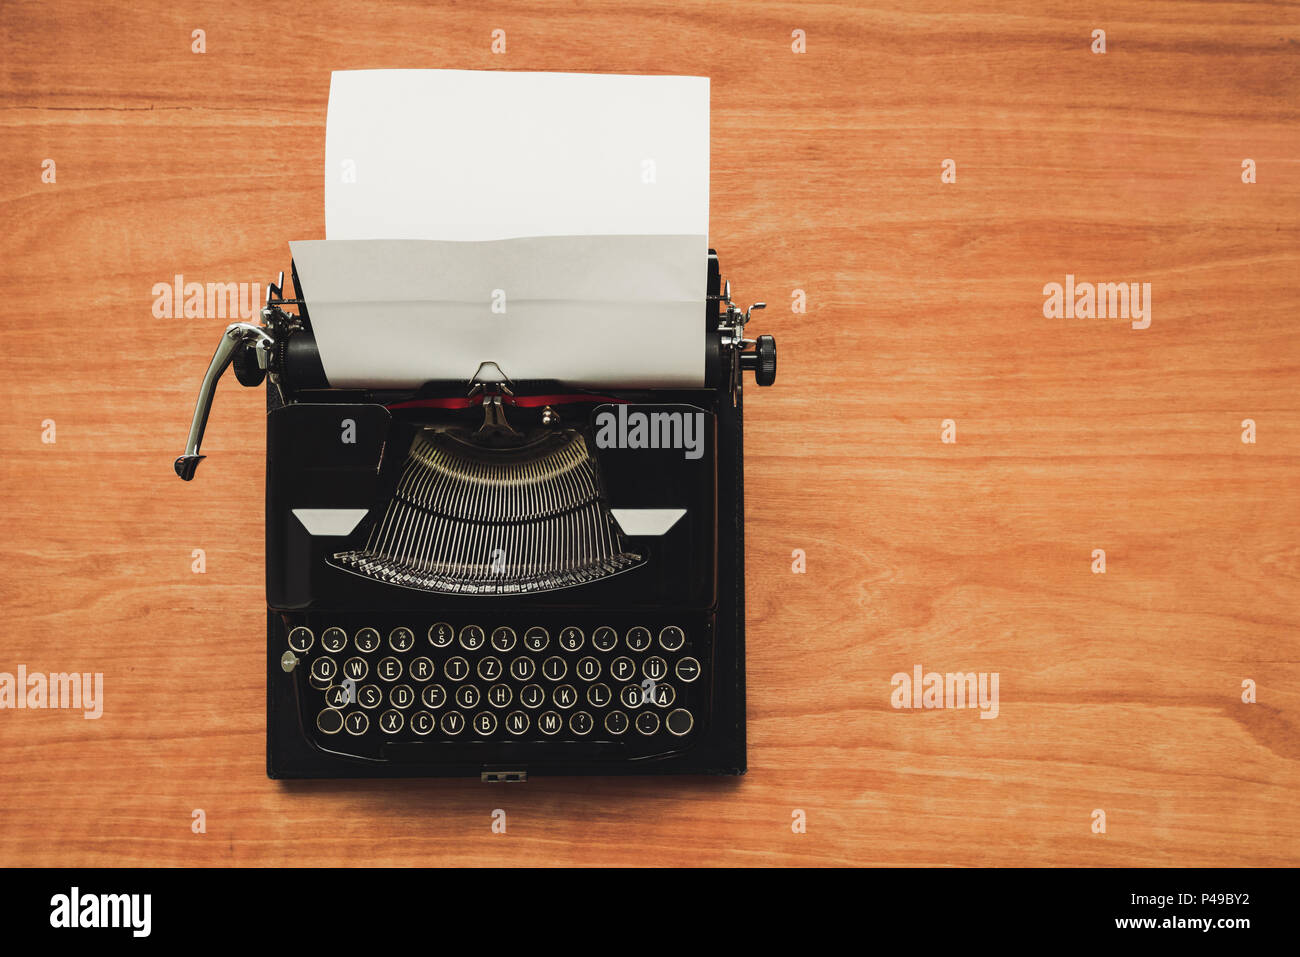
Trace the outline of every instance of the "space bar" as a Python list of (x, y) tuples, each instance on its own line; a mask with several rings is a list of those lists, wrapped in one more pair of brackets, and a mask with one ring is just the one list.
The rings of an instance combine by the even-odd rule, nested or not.
[(628, 756), (627, 744), (620, 742), (534, 742), (390, 741), (383, 746), (382, 757), (395, 762), (426, 763), (488, 763), (502, 766), (518, 761), (521, 765), (541, 761), (564, 761), (581, 763), (586, 761), (624, 758)]

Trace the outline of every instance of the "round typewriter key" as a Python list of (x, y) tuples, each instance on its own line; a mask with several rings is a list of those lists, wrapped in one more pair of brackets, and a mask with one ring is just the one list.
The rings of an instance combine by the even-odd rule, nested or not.
[(575, 671), (578, 677), (585, 681), (591, 682), (600, 676), (601, 668), (599, 661), (593, 657), (588, 656), (579, 660), (576, 666)]
[(667, 626), (660, 631), (659, 636), (659, 643), (664, 650), (671, 651), (677, 651), (685, 644), (685, 635), (682, 629), (676, 626)]
[(353, 656), (345, 661), (343, 667), (343, 672), (346, 677), (356, 681), (364, 680), (368, 673), (369, 667), (365, 659), (357, 656)]
[(639, 686), (633, 685), (628, 685), (623, 688), (620, 693), (620, 700), (624, 706), (630, 709), (635, 709), (641, 705), (643, 698), (642, 690)]
[(477, 625), (466, 625), (461, 629), (459, 638), (460, 646), (466, 650), (475, 651), (483, 646), (486, 640), (485, 634), (483, 628)]
[(635, 673), (636, 668), (634, 662), (629, 658), (625, 656), (620, 656), (612, 661), (610, 665), (610, 674), (613, 679), (620, 682), (630, 680)]
[(324, 682), (327, 686), (337, 674), (338, 667), (334, 659), (328, 656), (321, 656), (313, 661), (310, 671), (312, 677), (318, 681)]
[(356, 711), (352, 711), (345, 716), (344, 725), (349, 734), (355, 736), (359, 736), (365, 733), (369, 727), (369, 720), (367, 716), (364, 712)]
[(584, 711), (577, 711), (572, 714), (569, 721), (569, 728), (576, 735), (583, 736), (589, 733), (595, 724), (590, 714)]
[(332, 653), (336, 653), (343, 650), (347, 642), (347, 637), (346, 633), (343, 629), (336, 627), (329, 627), (321, 635), (322, 648), (326, 651)]
[(343, 714), (331, 706), (323, 710), (318, 715), (316, 724), (320, 731), (326, 734), (335, 734), (343, 729)]
[(481, 698), (481, 693), (478, 687), (472, 684), (458, 686), (455, 696), (458, 707), (468, 710), (477, 706)]
[(454, 681), (459, 682), (464, 680), (470, 673), (469, 663), (465, 658), (458, 656), (448, 659), (445, 663), (443, 669), (445, 676)]
[(638, 652), (644, 651), (650, 647), (652, 640), (650, 631), (646, 628), (641, 626), (630, 628), (626, 636), (626, 643), (628, 648), (633, 651)]
[(330, 708), (340, 708), (351, 702), (350, 701), (348, 689), (341, 685), (336, 684), (328, 687), (325, 691), (324, 697), (327, 704)]
[(391, 709), (384, 712), (379, 719), (380, 727), (386, 734), (394, 734), (400, 731), (404, 723), (404, 718), (401, 712)]
[(510, 668), (511, 675), (517, 680), (522, 681), (527, 681), (532, 678), (536, 670), (536, 665), (533, 659), (526, 657), (518, 657), (512, 661)]
[(359, 629), (354, 638), (354, 642), (356, 649), (364, 653), (369, 653), (374, 651), (379, 647), (381, 640), (379, 632), (375, 629), (370, 627)]
[(529, 650), (535, 652), (540, 652), (546, 649), (549, 643), (549, 635), (545, 628), (538, 626), (532, 626), (525, 633), (523, 639), (524, 646)]
[(545, 677), (552, 681), (559, 681), (564, 677), (567, 671), (567, 666), (563, 658), (557, 656), (553, 656), (546, 659), (542, 665), (542, 672)]
[(685, 735), (693, 729), (693, 717), (690, 712), (684, 709), (678, 708), (670, 712), (666, 719), (666, 728), (675, 736), (680, 737)]
[(497, 717), (491, 712), (484, 711), (477, 714), (474, 719), (474, 727), (475, 733), (482, 737), (486, 737), (495, 732), (497, 725)]
[(615, 710), (608, 713), (605, 718), (604, 725), (607, 732), (613, 735), (621, 735), (625, 733), (629, 726), (629, 720), (627, 716), (624, 712)]
[(413, 632), (408, 627), (397, 627), (390, 632), (388, 640), (390, 646), (394, 651), (401, 652), (405, 652), (411, 649), (415, 642), (415, 637)]
[(487, 656), (479, 660), (477, 667), (477, 672), (479, 677), (487, 681), (494, 681), (502, 675), (504, 670), (502, 663), (498, 658), (491, 656)]
[(422, 736), (430, 734), (435, 726), (435, 720), (432, 715), (425, 711), (416, 711), (411, 716), (410, 725), (412, 730), (417, 734)]
[(662, 708), (666, 708), (672, 705), (675, 700), (675, 690), (671, 685), (664, 683), (659, 683), (654, 685), (653, 691), (650, 697), (654, 704)]
[(448, 698), (445, 690), (440, 684), (430, 684), (423, 689), (421, 698), (424, 705), (428, 708), (435, 710), (442, 708)]
[(563, 720), (559, 714), (553, 711), (548, 711), (541, 714), (538, 718), (538, 728), (545, 734), (550, 735), (554, 735), (563, 729)]
[(511, 703), (513, 696), (513, 692), (509, 685), (502, 683), (498, 683), (489, 688), (487, 695), (489, 703), (494, 707), (499, 708), (503, 708), (507, 706)]
[(392, 682), (401, 677), (402, 671), (402, 664), (400, 660), (391, 656), (379, 660), (376, 670), (377, 675), (385, 681)]
[(491, 643), (494, 649), (499, 652), (504, 653), (511, 651), (515, 647), (516, 641), (516, 634), (512, 628), (506, 626), (502, 626), (497, 628), (492, 632)]
[(450, 645), (454, 636), (454, 630), (450, 625), (444, 622), (439, 622), (430, 626), (428, 630), (428, 639), (431, 645), (436, 648), (444, 648)]
[(694, 657), (686, 657), (678, 661), (676, 665), (676, 674), (679, 679), (688, 683), (695, 681), (698, 677), (700, 673), (700, 664)]
[(569, 626), (562, 629), (558, 636), (558, 641), (561, 647), (566, 651), (575, 652), (582, 648), (585, 639), (584, 632), (575, 626)]
[(311, 647), (314, 642), (314, 636), (311, 630), (303, 626), (299, 626), (290, 630), (287, 637), (289, 647), (294, 651), (300, 653), (306, 653)]
[(544, 704), (545, 694), (540, 685), (534, 684), (528, 684), (520, 691), (520, 701), (527, 707), (534, 710)]
[(573, 707), (578, 702), (578, 696), (575, 688), (571, 685), (564, 684), (556, 688), (553, 694), (554, 703), (560, 707), (566, 709)]
[(382, 703), (383, 697), (382, 691), (377, 685), (369, 684), (360, 688), (357, 694), (357, 699), (363, 708), (371, 711)]
[(618, 640), (617, 632), (612, 628), (608, 626), (600, 626), (592, 633), (592, 642), (594, 647), (600, 651), (611, 651), (616, 647)]
[(435, 670), (433, 663), (429, 658), (421, 656), (412, 660), (409, 666), (408, 670), (412, 679), (418, 681), (425, 681), (433, 677)]
[(652, 735), (658, 731), (660, 723), (660, 719), (656, 713), (651, 711), (645, 711), (637, 715), (635, 723), (638, 732), (647, 736)]
[(599, 708), (604, 708), (611, 702), (611, 693), (609, 687), (602, 683), (597, 683), (589, 687), (587, 693), (587, 701), (592, 707)]
[(667, 665), (663, 658), (656, 656), (651, 656), (644, 661), (642, 671), (645, 676), (657, 682), (667, 676), (668, 670)]
[(516, 710), (507, 715), (505, 722), (505, 727), (509, 734), (516, 736), (521, 736), (528, 730), (529, 724), (529, 719), (526, 713)]
[(403, 684), (394, 686), (390, 691), (389, 696), (390, 703), (395, 707), (401, 709), (405, 709), (411, 706), (415, 700), (415, 694), (409, 685)]
[(466, 722), (464, 717), (459, 711), (448, 711), (442, 716), (441, 723), (441, 728), (444, 734), (455, 736), (459, 734), (464, 730)]

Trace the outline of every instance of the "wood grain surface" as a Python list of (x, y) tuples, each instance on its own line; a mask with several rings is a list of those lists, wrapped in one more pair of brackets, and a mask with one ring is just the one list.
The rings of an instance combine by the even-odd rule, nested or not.
[[(104, 717), (57, 710), (0, 710), (0, 864), (1294, 865), (1300, 862), (1300, 404), (1296, 306), (1300, 256), (1300, 23), (1295, 3), (1049, 2), (444, 3), (32, 3), (0, 4), (0, 595), (0, 670), (103, 672)], [(538, 780), (508, 787), (455, 781), (273, 783), (264, 775), (263, 394), (226, 383), (218, 393), (196, 482), (173, 476), (202, 373), (226, 318), (154, 318), (152, 285), (173, 280), (264, 283), (288, 265), (288, 240), (322, 237), (324, 127), (330, 70), (375, 66), (698, 74), (712, 77), (712, 241), (739, 298), (772, 304), (752, 328), (778, 335), (781, 371), (774, 389), (747, 391), (749, 774), (741, 779)], [(892, 674), (925, 670), (998, 672), (1000, 713), (891, 708)], [(1115, 319), (1045, 318), (1043, 286), (1066, 278), (1152, 284), (1150, 328)], [(493, 809), (507, 810), (507, 834), (491, 833)], [(489, 51), (495, 28), (507, 31), (506, 54)], [(1107, 53), (1091, 52), (1093, 30), (1106, 30)], [(942, 420), (956, 421), (957, 442), (941, 442)], [(206, 812), (207, 833), (191, 833), (193, 810)], [(1106, 574), (1092, 572), (1094, 548), (1106, 550)], [(193, 30), (205, 30), (206, 53), (191, 52)], [(943, 160), (956, 162), (956, 183), (941, 182)]]

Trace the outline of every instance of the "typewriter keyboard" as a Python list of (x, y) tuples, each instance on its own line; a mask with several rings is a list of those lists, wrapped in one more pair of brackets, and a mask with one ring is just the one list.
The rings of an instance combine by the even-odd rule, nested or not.
[(708, 642), (679, 624), (516, 627), (503, 624), (437, 621), (429, 625), (290, 627), (285, 636), (291, 664), (302, 676), (299, 687), (303, 722), (326, 748), (346, 752), (348, 742), (471, 741), (619, 741), (670, 748), (688, 743), (706, 713)]

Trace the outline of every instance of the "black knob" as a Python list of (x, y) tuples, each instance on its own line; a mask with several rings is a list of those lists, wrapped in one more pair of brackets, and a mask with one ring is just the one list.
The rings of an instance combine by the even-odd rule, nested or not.
[(258, 386), (264, 380), (266, 373), (259, 364), (255, 344), (249, 342), (240, 345), (236, 350), (233, 357), (232, 363), (236, 377), (240, 384), (247, 387)]
[(756, 339), (755, 351), (743, 353), (741, 359), (742, 368), (753, 370), (757, 386), (771, 386), (775, 381), (777, 362), (777, 355), (775, 339), (772, 335), (761, 335)]

